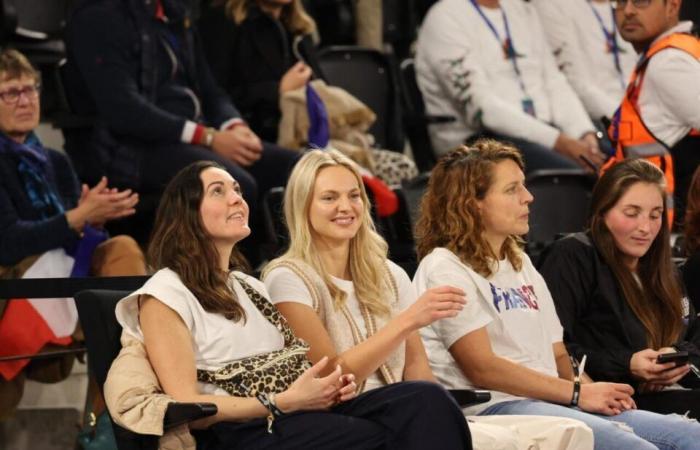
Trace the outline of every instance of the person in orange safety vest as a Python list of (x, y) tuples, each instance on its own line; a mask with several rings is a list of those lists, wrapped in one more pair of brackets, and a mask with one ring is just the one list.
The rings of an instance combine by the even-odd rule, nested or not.
[(679, 20), (679, 12), (682, 0), (611, 0), (618, 28), (622, 37), (633, 45), (640, 58), (629, 82), (625, 95), (608, 131), (610, 138), (616, 146), (615, 155), (605, 164), (602, 171), (624, 158), (645, 158), (662, 169), (666, 175), (670, 215), (675, 213), (675, 223), (682, 223), (686, 195), (694, 170), (700, 163), (700, 40), (692, 22)]

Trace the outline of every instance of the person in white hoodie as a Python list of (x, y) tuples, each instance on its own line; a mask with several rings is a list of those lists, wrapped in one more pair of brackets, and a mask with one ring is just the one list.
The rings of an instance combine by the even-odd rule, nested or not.
[(616, 26), (614, 11), (609, 0), (530, 0), (539, 15), (549, 44), (554, 54), (556, 62), (579, 97), (592, 120), (598, 121), (602, 118), (611, 119), (624, 94), (628, 79), (637, 61), (637, 56), (631, 44), (622, 39)]
[(442, 154), (478, 135), (486, 135), (514, 142), (523, 153), (529, 169), (582, 167), (592, 171), (604, 163), (604, 155), (600, 152), (594, 126), (581, 102), (558, 68), (537, 15), (532, 6), (520, 0), (441, 0), (431, 8), (424, 21), (419, 34), (416, 58), (417, 79), (429, 114), (450, 115), (458, 118), (454, 122), (431, 125), (431, 136), (436, 153)]

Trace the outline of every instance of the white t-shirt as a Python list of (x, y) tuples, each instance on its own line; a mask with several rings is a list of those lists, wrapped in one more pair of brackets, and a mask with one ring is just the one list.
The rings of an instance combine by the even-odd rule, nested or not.
[[(558, 376), (552, 345), (563, 340), (563, 331), (550, 294), (543, 279), (533, 266), (527, 255), (523, 254), (523, 266), (520, 272), (515, 271), (507, 259), (499, 262), (497, 272), (487, 279), (479, 275), (462, 262), (455, 254), (444, 248), (436, 248), (421, 261), (413, 281), (417, 293), (421, 293), (430, 288), (442, 285), (452, 285), (466, 291), (467, 305), (456, 317), (440, 320), (422, 329), (421, 333), (432, 369), (439, 382), (448, 389), (478, 388), (464, 374), (448, 350), (461, 337), (485, 326), (494, 354), (536, 371), (554, 377)], [(469, 414), (476, 414), (490, 405), (520, 398), (503, 392), (492, 391), (492, 401), (464, 409)]]
[[(271, 303), (291, 302), (300, 303), (313, 308), (313, 302), (311, 294), (304, 283), (296, 274), (286, 267), (277, 267), (269, 272), (265, 278), (265, 285), (270, 295)], [(408, 276), (399, 266), (388, 260), (388, 265), (397, 285), (399, 301), (399, 309), (402, 311), (415, 302), (417, 298), (414, 289)], [(346, 304), (362, 336), (366, 338), (367, 332), (355, 291), (354, 285), (352, 281), (331, 277), (332, 282), (340, 289), (347, 294)], [(376, 371), (366, 379), (365, 391), (386, 385)]]
[[(639, 98), (639, 107), (643, 121), (653, 135), (667, 145), (672, 147), (688, 134), (692, 128), (700, 129), (700, 69), (700, 61), (684, 51), (673, 48), (667, 48), (658, 53), (649, 60)], [(693, 23), (685, 20), (657, 38), (655, 42), (674, 32), (690, 32)]]
[[(557, 62), (593, 119), (597, 120), (604, 116), (610, 119), (622, 101), (627, 83), (638, 59), (635, 49), (620, 36), (616, 29), (610, 1), (599, 2), (584, 0), (532, 0), (531, 3), (538, 13)], [(615, 32), (619, 61), (622, 74), (617, 70), (614, 55), (608, 46), (606, 33)]]
[[(264, 286), (259, 280), (236, 271), (230, 276), (229, 281), (233, 286), (239, 302), (246, 314), (246, 322), (233, 322), (222, 315), (208, 312), (204, 309), (190, 290), (186, 288), (176, 273), (166, 268), (158, 271), (138, 290), (121, 300), (116, 307), (116, 317), (125, 332), (142, 342), (144, 341), (139, 322), (139, 295), (149, 295), (157, 299), (175, 311), (183, 321), (192, 335), (192, 342), (195, 355), (195, 365), (198, 369), (215, 370), (238, 359), (282, 349), (284, 345), (284, 338), (274, 325), (267, 320), (251, 301), (240, 284), (234, 280), (234, 275), (244, 280), (262, 295), (268, 296)], [(199, 383), (201, 393), (227, 395), (226, 391), (210, 384)]]
[[(432, 6), (421, 26), (417, 42), (416, 59), (416, 75), (429, 115), (448, 115), (458, 118), (454, 122), (430, 125), (432, 143), (438, 153), (445, 153), (485, 128), (504, 135), (523, 139), (551, 148), (561, 132), (577, 139), (584, 134), (595, 130), (585, 109), (563, 74), (559, 71), (536, 12), (529, 3), (518, 0), (501, 0), (499, 9), (480, 8), (499, 33), (500, 42), (469, 0), (441, 0)], [(503, 42), (506, 36), (503, 14), (505, 12), (527, 96), (523, 92), (511, 59), (504, 57)], [(528, 97), (533, 101), (536, 118), (524, 112), (523, 100)]]

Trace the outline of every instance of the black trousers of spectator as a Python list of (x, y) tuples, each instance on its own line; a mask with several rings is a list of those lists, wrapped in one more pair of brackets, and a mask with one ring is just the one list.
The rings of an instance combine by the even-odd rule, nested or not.
[(241, 423), (223, 422), (212, 426), (209, 430), (194, 433), (198, 450), (249, 449), (344, 449), (397, 449), (405, 450), (434, 448), (443, 450), (472, 448), (470, 434), (462, 412), (446, 391), (437, 384), (425, 382), (402, 382), (369, 391), (350, 401), (337, 406), (328, 411), (303, 412), (291, 414), (275, 419), (272, 434), (267, 432), (267, 423), (264, 418)]
[(638, 409), (651, 411), (662, 414), (672, 414), (670, 413), (684, 414), (688, 413), (689, 417), (700, 421), (700, 389), (696, 389), (687, 390), (667, 390), (655, 393), (639, 394), (634, 397)]

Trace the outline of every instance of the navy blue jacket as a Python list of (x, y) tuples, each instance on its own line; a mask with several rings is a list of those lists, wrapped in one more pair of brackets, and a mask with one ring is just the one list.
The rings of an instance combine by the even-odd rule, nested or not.
[[(79, 237), (76, 232), (70, 228), (64, 214), (58, 214), (47, 219), (41, 219), (39, 213), (34, 209), (19, 177), (17, 167), (18, 160), (10, 153), (0, 154), (0, 266), (13, 266), (26, 257), (41, 254), (52, 249), (73, 247)], [(69, 161), (66, 156), (56, 151), (48, 149), (49, 161), (47, 168), (47, 178), (65, 209), (69, 210), (76, 206), (79, 198), (80, 186)]]
[(154, 1), (140, 0), (91, 0), (80, 5), (73, 14), (67, 26), (68, 67), (66, 71), (66, 87), (74, 108), (80, 114), (97, 114), (98, 120), (92, 140), (89, 157), (98, 158), (97, 167), (105, 168), (111, 183), (128, 187), (137, 187), (141, 176), (138, 156), (152, 145), (179, 143), (185, 122), (189, 120), (215, 127), (241, 115), (213, 79), (201, 49), (198, 35), (182, 0), (162, 0), (169, 23), (155, 19)]

